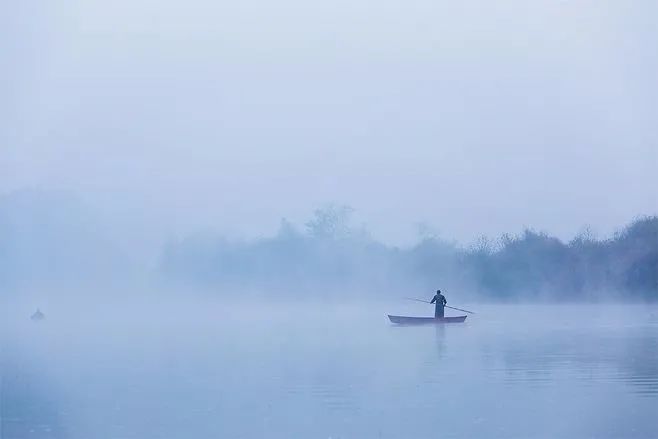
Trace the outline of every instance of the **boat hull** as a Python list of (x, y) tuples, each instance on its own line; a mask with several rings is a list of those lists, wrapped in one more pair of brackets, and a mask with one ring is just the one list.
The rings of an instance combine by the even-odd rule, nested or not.
[(396, 324), (403, 325), (411, 325), (434, 324), (457, 323), (463, 323), (467, 316), (445, 317), (441, 318), (427, 317), (416, 317), (400, 316), (388, 315), (391, 322)]

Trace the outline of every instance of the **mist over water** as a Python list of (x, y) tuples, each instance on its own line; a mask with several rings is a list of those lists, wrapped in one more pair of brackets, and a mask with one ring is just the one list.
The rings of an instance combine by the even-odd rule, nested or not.
[[(426, 233), (414, 244), (398, 248), (374, 239), (365, 227), (351, 223), (349, 207), (320, 209), (302, 226), (283, 221), (277, 234), (249, 240), (233, 240), (214, 234), (194, 234), (162, 243), (156, 263), (149, 266), (133, 254), (73, 198), (38, 191), (14, 194), (0, 201), (0, 283), (2, 294), (0, 421), (2, 439), (43, 438), (246, 438), (263, 437), (374, 438), (485, 437), (508, 438), (656, 437), (655, 407), (658, 400), (658, 315), (655, 308), (658, 217), (640, 217), (610, 237), (598, 238), (584, 231), (566, 242), (533, 229), (467, 246)], [(430, 299), (437, 286), (443, 290), (451, 306), (473, 310), (464, 323), (410, 327), (392, 326), (386, 315), (433, 316), (433, 307), (403, 298)], [(46, 318), (30, 320), (37, 307)], [(448, 316), (462, 313), (447, 309)]]
[(254, 302), (185, 300), (127, 306), (109, 305), (84, 312), (54, 308), (46, 320), (36, 323), (15, 317), (7, 326), (13, 336), (3, 338), (2, 437), (75, 438), (299, 437), (370, 438), (436, 437), (437, 433), (449, 437), (627, 437), (646, 438), (658, 435), (654, 420), (658, 394), (658, 315), (654, 307), (637, 305), (490, 305), (463, 303), (478, 312), (460, 325), (398, 327), (389, 323), (385, 314), (432, 315), (432, 306), (405, 301), (341, 302), (314, 301), (298, 304), (261, 300)]
[[(465, 0), (277, 0), (59, 0), (55, 2), (21, 0), (2, 3), (0, 99), (0, 439), (421, 438), (657, 438), (658, 403), (658, 106), (658, 3), (649, 1)], [(439, 287), (451, 306), (473, 310), (464, 323), (410, 327), (392, 326), (386, 315), (433, 316), (433, 307), (402, 298), (430, 299)]]

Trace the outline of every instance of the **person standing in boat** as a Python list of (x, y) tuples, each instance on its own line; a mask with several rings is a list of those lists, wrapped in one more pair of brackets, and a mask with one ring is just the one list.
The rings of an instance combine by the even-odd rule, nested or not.
[(430, 303), (435, 305), (435, 318), (444, 318), (444, 308), (447, 303), (446, 298), (442, 294), (440, 290), (438, 290)]

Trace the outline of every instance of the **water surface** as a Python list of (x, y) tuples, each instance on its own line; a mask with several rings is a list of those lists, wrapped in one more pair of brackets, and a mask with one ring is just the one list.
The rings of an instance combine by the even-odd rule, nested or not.
[(353, 304), (254, 304), (217, 303), (140, 312), (108, 310), (82, 316), (60, 310), (45, 310), (48, 319), (36, 324), (26, 319), (12, 322), (4, 338), (2, 356), (2, 438), (255, 438), (367, 438), (494, 437), (509, 438), (658, 437), (658, 309), (646, 306), (578, 305), (497, 306), (469, 305), (479, 311), (463, 324), (398, 328), (388, 322), (385, 314), (432, 315), (427, 305), (405, 302)]

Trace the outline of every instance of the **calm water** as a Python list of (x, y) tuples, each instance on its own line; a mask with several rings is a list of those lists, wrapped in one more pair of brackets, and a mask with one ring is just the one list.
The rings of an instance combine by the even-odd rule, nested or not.
[(432, 314), (427, 305), (402, 302), (355, 305), (304, 305), (267, 307), (263, 302), (245, 306), (219, 305), (152, 311), (145, 317), (107, 312), (83, 319), (51, 310), (43, 322), (18, 321), (7, 325), (2, 352), (2, 438), (373, 438), (496, 437), (513, 438), (658, 437), (658, 308), (638, 306), (471, 306), (479, 312), (464, 323), (439, 327), (396, 327), (387, 322), (386, 313), (413, 315)]

